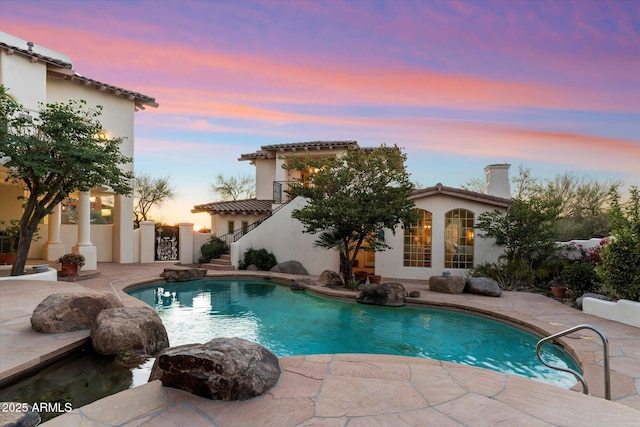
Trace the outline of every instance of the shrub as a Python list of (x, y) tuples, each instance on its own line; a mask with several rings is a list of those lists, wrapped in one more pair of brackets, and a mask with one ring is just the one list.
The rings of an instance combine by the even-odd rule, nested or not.
[(561, 276), (562, 280), (569, 290), (573, 298), (579, 297), (585, 293), (590, 292), (596, 292), (599, 288), (599, 278), (592, 264), (585, 262), (573, 262), (562, 271)]
[(201, 255), (199, 259), (199, 263), (207, 263), (212, 259), (219, 258), (223, 254), (229, 254), (229, 247), (226, 242), (215, 236), (211, 236), (201, 247)]
[(259, 270), (264, 271), (268, 271), (277, 264), (276, 258), (273, 253), (269, 252), (265, 249), (257, 249), (250, 248), (245, 252), (244, 256), (244, 260), (240, 263), (239, 268), (243, 270), (247, 268), (250, 265), (255, 265)]
[(637, 187), (631, 187), (630, 192), (631, 197), (626, 209), (622, 208), (619, 202), (619, 196), (615, 190), (611, 190), (610, 215), (614, 227), (613, 238), (600, 250), (600, 263), (595, 267), (605, 286), (610, 287), (617, 298), (629, 299), (633, 301), (640, 301), (640, 197)]

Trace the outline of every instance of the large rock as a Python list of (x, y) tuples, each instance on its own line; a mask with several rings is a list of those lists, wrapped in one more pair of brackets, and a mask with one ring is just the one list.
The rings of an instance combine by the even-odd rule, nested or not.
[(160, 276), (164, 278), (167, 282), (179, 282), (190, 281), (200, 279), (206, 276), (207, 271), (206, 269), (183, 267), (166, 267)]
[(578, 309), (581, 310), (583, 309), (583, 302), (584, 298), (593, 298), (606, 301), (611, 301), (611, 298), (601, 294), (591, 293), (584, 293), (584, 294), (577, 298), (575, 302), (573, 303), (573, 307)]
[(258, 344), (238, 338), (215, 338), (204, 344), (189, 344), (166, 349), (156, 358), (149, 381), (160, 379), (164, 386), (177, 388), (202, 397), (226, 401), (248, 399), (261, 395), (274, 386), (278, 381), (281, 371), (277, 357), (266, 348)]
[(405, 299), (407, 295), (407, 292), (402, 284), (398, 283), (384, 283), (379, 285), (373, 284), (366, 284), (362, 286), (361, 293), (355, 298), (358, 303), (391, 306), (396, 307), (405, 305)]
[(318, 280), (319, 283), (324, 285), (328, 287), (340, 287), (345, 286), (341, 276), (337, 273), (333, 271), (329, 270), (324, 270), (321, 274)]
[(309, 275), (306, 269), (300, 262), (293, 260), (287, 261), (277, 264), (270, 269), (271, 272), (275, 272), (282, 273), (300, 275)]
[(149, 307), (129, 307), (106, 309), (99, 314), (91, 331), (91, 338), (93, 347), (96, 352), (106, 355), (115, 355), (127, 352), (140, 353), (153, 356), (169, 346), (168, 334), (157, 312)]
[(468, 277), (466, 280), (466, 284), (464, 290), (464, 292), (485, 296), (500, 297), (502, 292), (498, 283), (493, 279), (486, 277)]
[(2, 402), (2, 411), (0, 411), (0, 426), (5, 427), (34, 427), (40, 425), (41, 419), (39, 413), (33, 410), (33, 406), (25, 402)]
[(466, 285), (466, 281), (464, 277), (460, 276), (431, 276), (429, 280), (429, 287), (431, 291), (444, 293), (455, 294), (462, 294)]
[(291, 290), (305, 290), (307, 286), (309, 286), (312, 282), (312, 280), (308, 278), (303, 278), (305, 279), (298, 279), (292, 282), (290, 286)]
[(95, 320), (99, 313), (106, 309), (117, 307), (123, 307), (122, 303), (114, 294), (110, 293), (82, 291), (78, 292), (56, 293), (50, 295), (37, 305), (31, 316), (31, 325), (34, 330), (45, 333), (62, 333), (87, 329), (91, 329)]

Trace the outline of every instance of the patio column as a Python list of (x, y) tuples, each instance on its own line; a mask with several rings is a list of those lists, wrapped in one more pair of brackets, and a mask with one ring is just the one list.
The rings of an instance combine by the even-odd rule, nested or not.
[(53, 211), (48, 217), (48, 238), (47, 242), (43, 247), (43, 256), (46, 261), (57, 261), (57, 259), (65, 253), (65, 247), (60, 238), (61, 210), (61, 204), (58, 204)]
[(97, 250), (90, 239), (90, 192), (85, 191), (79, 193), (78, 212), (78, 241), (71, 251), (74, 253), (79, 253), (85, 256), (85, 265), (82, 270), (97, 270)]

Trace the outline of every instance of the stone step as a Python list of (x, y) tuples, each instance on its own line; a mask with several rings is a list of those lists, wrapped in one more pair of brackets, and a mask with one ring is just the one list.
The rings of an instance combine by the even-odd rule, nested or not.
[(205, 263), (206, 264), (201, 264), (200, 267), (205, 269), (212, 270), (235, 270), (235, 269), (231, 264), (227, 264), (225, 265), (221, 264)]

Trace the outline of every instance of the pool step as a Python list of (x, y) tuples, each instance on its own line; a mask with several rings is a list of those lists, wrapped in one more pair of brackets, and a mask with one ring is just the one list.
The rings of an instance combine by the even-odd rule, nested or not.
[(212, 270), (236, 270), (231, 264), (230, 254), (223, 254), (219, 258), (215, 259), (211, 259), (209, 263), (201, 264), (201, 268)]

